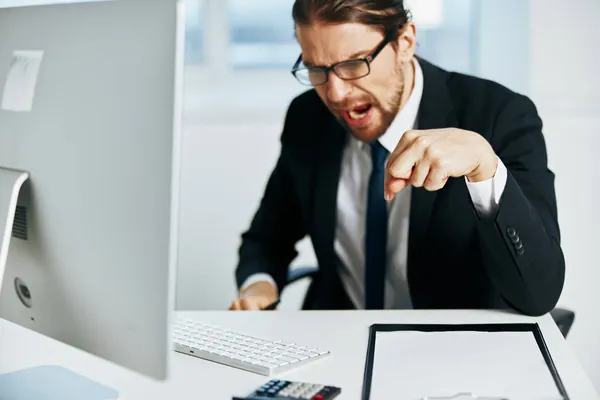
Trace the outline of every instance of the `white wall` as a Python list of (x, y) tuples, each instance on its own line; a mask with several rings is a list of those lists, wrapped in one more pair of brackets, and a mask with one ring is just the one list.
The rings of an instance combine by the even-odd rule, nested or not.
[(600, 245), (600, 214), (597, 209), (600, 202), (600, 171), (597, 165), (600, 147), (600, 80), (597, 75), (600, 70), (600, 32), (596, 27), (600, 12), (600, 0), (577, 0), (566, 2), (558, 0), (531, 0), (530, 73), (531, 96), (537, 103), (545, 123), (545, 130), (551, 167), (557, 175), (556, 186), (563, 245), (567, 263), (566, 283), (560, 305), (576, 311), (576, 319), (568, 341), (600, 393), (600, 261), (597, 250)]
[[(235, 296), (234, 274), (241, 231), (246, 229), (262, 195), (267, 178), (275, 164), (279, 149), (279, 140), (283, 118), (275, 118), (282, 121), (245, 124), (233, 121), (219, 124), (207, 124), (193, 119), (186, 122), (183, 145), (181, 224), (180, 263), (177, 293), (177, 309), (226, 309)], [(285, 293), (281, 308), (290, 309), (299, 307), (306, 282)], [(308, 241), (304, 240), (298, 247), (301, 254), (294, 264), (315, 265), (316, 261)]]

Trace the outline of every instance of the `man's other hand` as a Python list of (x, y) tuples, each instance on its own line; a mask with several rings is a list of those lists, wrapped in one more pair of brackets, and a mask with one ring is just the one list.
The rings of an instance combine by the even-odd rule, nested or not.
[(277, 301), (278, 297), (277, 289), (270, 283), (265, 281), (261, 281), (253, 284), (241, 292), (240, 297), (234, 301), (229, 308), (229, 310), (261, 310), (273, 303)]

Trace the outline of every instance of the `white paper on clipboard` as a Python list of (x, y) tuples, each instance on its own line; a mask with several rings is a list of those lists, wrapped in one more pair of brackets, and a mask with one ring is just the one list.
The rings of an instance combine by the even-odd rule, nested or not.
[(533, 334), (529, 332), (442, 331), (438, 332), (404, 331), (376, 332), (375, 350), (372, 369), (370, 399), (377, 400), (419, 400), (431, 397), (449, 398), (460, 393), (470, 393), (483, 398), (506, 398), (512, 400), (558, 400), (563, 399)]

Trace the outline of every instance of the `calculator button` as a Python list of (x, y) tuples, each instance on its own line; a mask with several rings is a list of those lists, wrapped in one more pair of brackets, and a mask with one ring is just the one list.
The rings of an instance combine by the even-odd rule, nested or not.
[(309, 400), (313, 399), (314, 396), (320, 393), (324, 386), (323, 385), (313, 384), (308, 384), (304, 389), (304, 390), (302, 394), (302, 398)]
[(312, 399), (313, 400), (325, 400), (325, 397), (323, 395), (319, 394), (315, 395)]

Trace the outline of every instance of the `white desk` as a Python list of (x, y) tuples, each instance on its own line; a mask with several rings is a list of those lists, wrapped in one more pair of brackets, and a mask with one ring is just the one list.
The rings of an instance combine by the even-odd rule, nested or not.
[[(368, 327), (373, 323), (489, 323), (538, 322), (559, 374), (571, 399), (576, 400), (594, 400), (600, 398), (569, 348), (550, 316), (539, 318), (530, 318), (510, 313), (489, 311), (458, 311), (292, 312), (225, 312), (196, 312), (182, 313), (187, 317), (196, 318), (223, 326), (242, 330), (258, 336), (294, 341), (329, 349), (333, 354), (323, 359), (280, 376), (287, 379), (336, 385), (342, 388), (341, 400), (359, 400), (361, 395), (366, 348), (368, 340)], [(155, 382), (82, 352), (21, 328), (0, 319), (0, 373), (43, 364), (61, 365), (119, 390), (121, 395), (120, 399), (129, 400), (201, 399), (228, 400), (234, 395), (244, 395), (267, 381), (266, 377), (179, 354), (173, 352), (172, 375), (166, 382)], [(200, 391), (205, 385), (208, 389), (208, 394)]]

